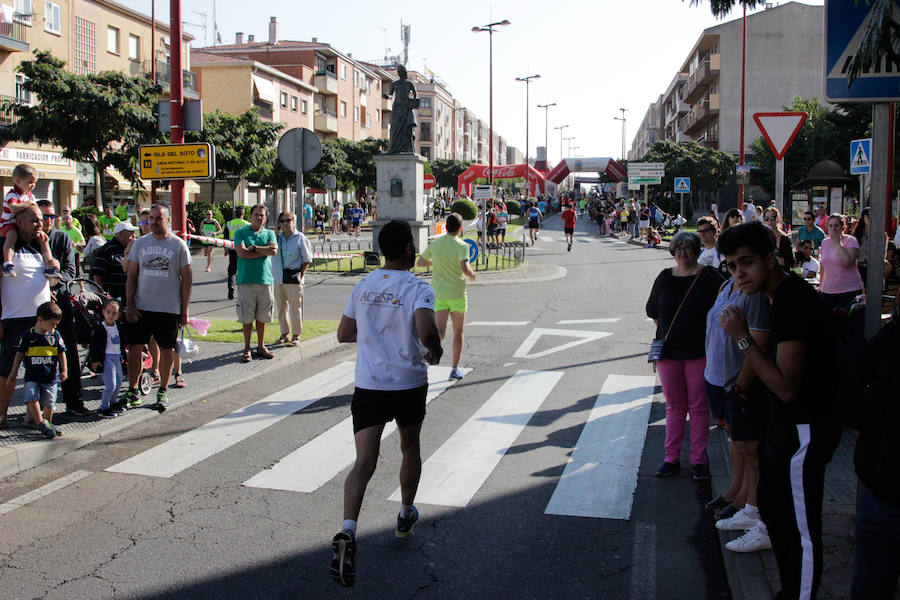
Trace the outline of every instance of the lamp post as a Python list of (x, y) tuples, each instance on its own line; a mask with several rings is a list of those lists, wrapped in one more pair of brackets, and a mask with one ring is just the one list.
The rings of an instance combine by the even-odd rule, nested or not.
[(622, 161), (626, 159), (626, 120), (625, 116), (626, 108), (619, 108), (622, 114), (622, 117), (614, 117), (614, 119), (622, 122), (621, 157)]
[(529, 95), (530, 81), (542, 77), (538, 74), (522, 77), (516, 77), (515, 80), (526, 84), (526, 129), (525, 168), (526, 191), (526, 195), (528, 195), (529, 188), (528, 183), (529, 149), (530, 149), (529, 140), (529, 125), (530, 127), (529, 114), (530, 102)]
[[(571, 158), (572, 154), (572, 140), (576, 139), (575, 136), (570, 136), (564, 138), (567, 142), (567, 151), (566, 156)], [(571, 186), (569, 182), (569, 175), (566, 178), (567, 187), (567, 191), (571, 191)]]
[(567, 128), (570, 126), (568, 125), (562, 125), (553, 128), (556, 129), (560, 130), (560, 148), (561, 162), (565, 157), (565, 156), (563, 152), (563, 129)]
[(550, 104), (538, 105), (536, 107), (545, 109), (545, 158), (547, 165), (548, 171), (550, 167), (549, 155), (548, 140), (548, 119), (549, 107), (556, 106), (556, 103), (548, 103)]
[[(509, 25), (511, 21), (504, 19), (504, 20), (487, 24), (482, 26), (475, 26), (471, 28), (472, 32), (489, 32), (489, 165), (488, 182), (491, 187), (491, 193), (493, 196), (493, 141), (492, 112), (492, 36), (496, 27)], [(482, 247), (486, 251), (487, 247), (486, 242), (486, 203), (484, 199), (482, 201)], [(486, 252), (484, 254), (484, 264), (487, 261)]]

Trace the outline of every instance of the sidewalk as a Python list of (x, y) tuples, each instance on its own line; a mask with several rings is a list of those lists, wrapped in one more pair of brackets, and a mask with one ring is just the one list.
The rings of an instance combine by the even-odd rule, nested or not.
[[(65, 412), (65, 404), (59, 403), (53, 421), (65, 435), (47, 441), (36, 430), (22, 426), (26, 407), (21, 403), (22, 387), (20, 382), (9, 407), (7, 428), (0, 430), (0, 478), (8, 477), (61, 456), (73, 450), (160, 414), (151, 407), (155, 400), (156, 388), (143, 398), (145, 405), (113, 419), (102, 419), (94, 414), (84, 417), (77, 417)], [(298, 347), (272, 347), (276, 357), (271, 360), (255, 360), (249, 363), (239, 362), (241, 344), (205, 342), (198, 338), (199, 358), (183, 364), (187, 387), (181, 389), (169, 388), (169, 411), (182, 405), (214, 396), (221, 391), (260, 376), (267, 372), (329, 351), (338, 346), (335, 334), (331, 333), (304, 342)], [(99, 408), (102, 386), (101, 376), (82, 378), (83, 391), (82, 395), (87, 409), (94, 410)]]

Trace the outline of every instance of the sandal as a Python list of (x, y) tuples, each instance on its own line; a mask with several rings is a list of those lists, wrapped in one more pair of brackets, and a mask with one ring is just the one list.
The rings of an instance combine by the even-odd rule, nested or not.
[(289, 335), (285, 334), (279, 337), (274, 343), (275, 345), (286, 344), (289, 342)]
[(295, 347), (299, 346), (300, 342), (300, 338), (299, 336), (295, 336), (291, 338), (291, 340), (286, 343), (290, 346)]
[(269, 359), (274, 358), (274, 354), (265, 347), (258, 347), (255, 352), (256, 356), (260, 358)]
[(251, 352), (250, 350), (244, 350), (242, 355), (241, 362), (244, 363), (248, 363), (252, 361)]
[(182, 373), (177, 373), (174, 377), (174, 383), (169, 387), (176, 388), (182, 388), (187, 387)]
[(159, 372), (151, 371), (150, 376), (152, 385), (158, 385), (160, 382), (160, 376)]

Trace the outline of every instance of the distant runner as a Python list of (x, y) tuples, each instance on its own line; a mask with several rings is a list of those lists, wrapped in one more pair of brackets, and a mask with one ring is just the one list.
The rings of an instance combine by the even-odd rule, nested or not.
[(573, 236), (578, 217), (573, 204), (568, 204), (566, 210), (563, 212), (562, 217), (564, 225), (564, 231), (567, 244), (567, 251), (571, 251), (574, 239)]
[(528, 219), (528, 225), (531, 244), (533, 246), (536, 240), (540, 228), (540, 224), (544, 214), (531, 202), (528, 209), (526, 212)]

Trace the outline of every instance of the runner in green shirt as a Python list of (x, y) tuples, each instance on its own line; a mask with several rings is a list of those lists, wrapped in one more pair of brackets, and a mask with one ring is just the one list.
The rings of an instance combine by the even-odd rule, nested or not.
[(80, 276), (80, 255), (86, 244), (85, 238), (79, 229), (75, 227), (76, 220), (73, 219), (70, 209), (66, 208), (63, 211), (60, 227), (60, 230), (66, 233), (69, 237), (73, 244), (75, 252), (75, 262), (76, 276)]
[(101, 228), (101, 233), (105, 239), (110, 240), (113, 238), (113, 232), (116, 224), (118, 224), (121, 220), (113, 215), (113, 210), (112, 206), (107, 206), (105, 210), (105, 214), (98, 217), (98, 222)]
[(128, 211), (127, 202), (125, 199), (121, 199), (120, 204), (116, 207), (115, 211), (115, 215), (119, 220), (120, 222), (129, 220), (129, 215)]
[(446, 235), (438, 237), (422, 252), (417, 264), (421, 267), (433, 265), (432, 287), (435, 292), (435, 319), (442, 340), (446, 332), (448, 317), (452, 320), (453, 332), (452, 367), (449, 379), (460, 379), (464, 376), (458, 367), (463, 344), (463, 332), (467, 305), (465, 276), (474, 281), (476, 276), (469, 264), (469, 245), (461, 239), (463, 218), (457, 213), (451, 213), (446, 220)]
[[(201, 235), (207, 237), (216, 238), (220, 237), (223, 232), (223, 228), (216, 219), (214, 219), (212, 210), (208, 210), (205, 219), (201, 225)], [(214, 253), (215, 246), (209, 243), (203, 242), (204, 248), (204, 253), (207, 258), (207, 263), (206, 272), (210, 272)]]

